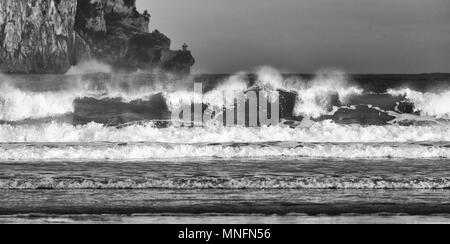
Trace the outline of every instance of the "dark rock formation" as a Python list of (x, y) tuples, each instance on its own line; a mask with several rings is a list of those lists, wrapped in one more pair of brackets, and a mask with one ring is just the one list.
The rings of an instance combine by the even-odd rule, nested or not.
[(50, 0), (0, 0), (0, 69), (5, 72), (12, 73), (65, 73), (70, 67), (74, 58), (73, 53), (75, 38), (74, 29), (77, 1), (73, 0), (56, 1)]
[(157, 30), (151, 33), (148, 28), (150, 19), (150, 15), (146, 12), (142, 14), (136, 10), (135, 0), (0, 0), (0, 69), (7, 73), (65, 73), (73, 65), (81, 61), (92, 59), (109, 64), (117, 71), (134, 71), (138, 69), (150, 71), (162, 70), (176, 73), (187, 74), (195, 61), (190, 52), (186, 50), (170, 51), (171, 40)]

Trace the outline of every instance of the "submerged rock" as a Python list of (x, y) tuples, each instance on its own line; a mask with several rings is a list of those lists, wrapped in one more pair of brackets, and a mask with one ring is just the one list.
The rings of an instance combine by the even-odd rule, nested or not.
[(110, 65), (117, 71), (134, 71), (139, 70), (152, 71), (161, 70), (175, 73), (188, 74), (195, 61), (190, 51), (184, 49), (176, 51), (170, 50), (171, 40), (157, 30), (149, 32), (150, 15), (146, 12), (138, 13), (134, 0), (0, 0), (0, 68), (3, 73), (66, 73), (71, 66), (83, 61), (93, 59)]

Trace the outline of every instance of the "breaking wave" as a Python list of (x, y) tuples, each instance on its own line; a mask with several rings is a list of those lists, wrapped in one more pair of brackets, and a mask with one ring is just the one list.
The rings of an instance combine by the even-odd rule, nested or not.
[(384, 159), (388, 158), (405, 159), (450, 159), (450, 144), (440, 143), (413, 143), (407, 144), (385, 143), (366, 144), (356, 143), (341, 143), (337, 144), (329, 143), (306, 143), (268, 142), (266, 143), (225, 143), (179, 144), (157, 143), (115, 143), (77, 144), (73, 145), (67, 144), (23, 144), (1, 145), (0, 150), (0, 161), (38, 161), (47, 160), (92, 161), (135, 161), (163, 159), (190, 158), (219, 158), (228, 159), (232, 158), (259, 159), (265, 159), (273, 157), (298, 158), (328, 158), (359, 159)]
[(322, 115), (328, 114), (336, 104), (336, 99), (340, 104), (345, 104), (349, 96), (363, 94), (363, 89), (351, 85), (346, 74), (340, 71), (324, 71), (318, 72), (312, 80), (303, 80), (297, 76), (285, 78), (279, 71), (269, 67), (263, 67), (256, 70), (255, 74), (256, 78), (255, 84), (251, 87), (245, 72), (238, 73), (226, 79), (218, 84), (214, 89), (203, 94), (195, 93), (191, 91), (182, 91), (165, 94), (169, 107), (172, 111), (184, 105), (201, 101), (205, 104), (215, 107), (228, 107), (233, 105), (237, 93), (247, 91), (253, 87), (256, 87), (270, 93), (278, 90), (294, 93), (297, 97), (293, 114), (296, 116), (300, 115), (317, 118)]
[(286, 79), (276, 70), (269, 68), (262, 68), (256, 71), (256, 83), (251, 85), (245, 72), (238, 73), (215, 84), (214, 88), (202, 94), (194, 93), (192, 89), (192, 81), (185, 80), (166, 82), (153, 82), (141, 85), (122, 83), (97, 83), (81, 76), (69, 86), (61, 90), (51, 91), (37, 91), (21, 89), (14, 86), (14, 78), (2, 76), (3, 85), (0, 91), (0, 120), (7, 121), (17, 121), (29, 119), (36, 119), (56, 116), (73, 113), (75, 109), (76, 99), (88, 98), (103, 99), (118, 99), (124, 102), (130, 102), (134, 100), (148, 100), (155, 94), (162, 93), (170, 110), (173, 111), (180, 107), (193, 102), (202, 102), (215, 107), (232, 106), (236, 93), (245, 91), (255, 86), (268, 91), (284, 90), (298, 94), (294, 114), (317, 117), (331, 111), (336, 98), (344, 104), (346, 98), (354, 94), (362, 94), (362, 89), (348, 85), (347, 77), (344, 73), (336, 71), (320, 72), (312, 81), (304, 81), (296, 77)]
[(110, 127), (96, 123), (91, 123), (84, 125), (74, 125), (67, 123), (52, 122), (48, 123), (27, 125), (12, 125), (6, 124), (0, 125), (0, 142), (4, 143), (29, 142), (146, 142), (177, 143), (223, 143), (232, 142), (255, 143), (275, 141), (306, 142), (419, 142), (427, 141), (436, 142), (450, 141), (450, 127), (445, 125), (419, 126), (404, 126), (394, 125), (380, 126), (342, 125), (330, 121), (316, 122), (308, 127), (302, 127), (276, 126), (256, 128), (210, 126), (195, 128), (179, 128), (175, 127), (161, 128), (156, 127), (153, 123), (137, 124), (121, 127)]
[[(401, 89), (389, 89), (386, 94), (379, 93), (375, 94), (362, 88), (347, 75), (343, 72), (334, 70), (320, 71), (310, 79), (299, 76), (284, 76), (278, 71), (272, 68), (264, 67), (256, 70), (254, 80), (249, 79), (248, 74), (243, 72), (208, 83), (203, 94), (195, 93), (192, 89), (193, 79), (155, 80), (134, 82), (135, 76), (124, 77), (119, 81), (111, 81), (99, 74), (66, 76), (71, 78), (66, 85), (52, 89), (38, 89), (42, 85), (37, 82), (32, 88), (17, 85), (16, 78), (5, 76), (0, 77), (2, 81), (0, 88), (0, 121), (7, 122), (19, 122), (24, 120), (52, 118), (64, 115), (75, 115), (88, 113), (97, 114), (102, 111), (86, 111), (76, 109), (79, 102), (91, 98), (98, 102), (104, 104), (103, 111), (116, 107), (117, 100), (132, 107), (139, 101), (152, 101), (156, 95), (162, 95), (168, 111), (174, 111), (193, 102), (200, 103), (213, 107), (232, 107), (238, 92), (244, 92), (256, 88), (269, 92), (281, 92), (292, 95), (292, 99), (283, 101), (288, 110), (286, 116), (291, 117), (310, 118), (316, 120), (331, 119), (325, 116), (333, 116), (337, 113), (345, 111), (334, 118), (335, 122), (345, 117), (345, 123), (359, 123), (367, 120), (362, 117), (379, 114), (385, 116), (370, 124), (384, 124), (403, 114), (419, 114), (432, 120), (450, 119), (449, 99), (450, 91), (446, 90), (437, 93), (416, 91), (409, 88)], [(362, 105), (370, 108), (364, 113), (358, 110), (351, 115), (347, 115), (350, 108), (354, 108)], [(96, 121), (94, 116), (87, 116), (84, 121)], [(156, 113), (159, 111), (143, 111), (142, 113)], [(33, 81), (28, 81), (27, 86), (33, 86)], [(130, 108), (124, 112), (141, 108)], [(100, 76), (104, 81), (98, 81)]]
[(446, 119), (450, 119), (450, 106), (448, 106), (450, 103), (450, 90), (446, 90), (438, 92), (421, 92), (412, 90), (407, 88), (398, 90), (390, 89), (387, 93), (397, 96), (404, 96), (405, 100), (409, 101), (414, 104), (414, 111), (418, 112), (424, 116), (432, 116), (438, 118)]
[[(0, 161), (17, 160), (31, 161), (41, 159), (96, 160), (117, 160), (163, 158), (206, 157), (221, 158), (244, 157), (311, 157), (336, 158), (449, 158), (450, 149), (446, 143), (450, 141), (450, 91), (445, 89), (433, 92), (420, 91), (409, 88), (392, 88), (376, 93), (343, 72), (334, 70), (321, 71), (312, 76), (287, 76), (272, 68), (265, 67), (257, 69), (252, 76), (244, 72), (203, 81), (204, 89), (203, 94), (192, 91), (193, 78), (177, 79), (161, 79), (140, 74), (119, 77), (102, 74), (79, 75), (76, 69), (84, 71), (89, 67), (75, 67), (71, 72), (76, 75), (41, 77), (44, 81), (35, 82), (18, 77), (1, 76), (0, 105)], [(252, 128), (210, 125), (193, 128), (180, 128), (172, 126), (169, 113), (194, 102), (213, 107), (233, 107), (237, 93), (263, 89), (269, 95), (275, 92), (282, 94), (283, 123), (276, 126)], [(35, 145), (36, 143), (56, 143), (52, 146)], [(18, 143), (24, 147), (13, 147), (10, 143)], [(107, 141), (113, 144), (100, 144)], [(119, 146), (113, 143), (126, 143)], [(59, 81), (63, 77), (68, 80)]]
[(77, 91), (73, 91), (67, 92), (68, 91), (52, 92), (36, 92), (24, 91), (8, 86), (4, 86), (0, 88), (0, 121), (17, 121), (29, 119), (35, 119), (55, 116), (56, 115), (62, 115), (68, 113), (72, 113), (74, 110), (73, 103), (76, 98), (81, 96)]

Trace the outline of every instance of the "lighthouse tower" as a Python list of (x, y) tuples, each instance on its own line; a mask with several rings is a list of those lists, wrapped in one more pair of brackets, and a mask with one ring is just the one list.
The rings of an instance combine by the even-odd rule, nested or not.
[(182, 47), (182, 49), (184, 52), (188, 51), (188, 46), (185, 42)]

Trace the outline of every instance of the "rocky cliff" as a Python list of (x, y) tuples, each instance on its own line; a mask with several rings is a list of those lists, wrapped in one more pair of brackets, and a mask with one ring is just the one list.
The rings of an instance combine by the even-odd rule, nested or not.
[(74, 28), (77, 4), (76, 0), (52, 1), (54, 0), (0, 0), (0, 69), (5, 72), (12, 73), (56, 73), (68, 71), (73, 61), (74, 36)]
[(0, 68), (3, 73), (65, 73), (73, 65), (86, 60), (92, 59), (109, 64), (117, 71), (134, 71), (138, 69), (151, 71), (162, 70), (185, 74), (190, 72), (190, 68), (195, 62), (190, 52), (181, 50), (176, 51), (170, 50), (170, 39), (158, 31), (149, 32), (150, 15), (146, 12), (140, 14), (136, 9), (135, 0), (0, 0)]

